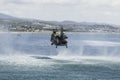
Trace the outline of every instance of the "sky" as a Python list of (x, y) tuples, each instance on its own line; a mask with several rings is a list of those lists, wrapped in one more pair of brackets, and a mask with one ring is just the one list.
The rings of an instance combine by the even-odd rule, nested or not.
[(120, 0), (0, 0), (0, 13), (3, 13), (18, 17), (25, 18), (31, 18), (43, 20), (50, 21), (59, 21), (70, 20), (80, 22), (93, 22), (104, 23), (115, 24), (120, 25)]

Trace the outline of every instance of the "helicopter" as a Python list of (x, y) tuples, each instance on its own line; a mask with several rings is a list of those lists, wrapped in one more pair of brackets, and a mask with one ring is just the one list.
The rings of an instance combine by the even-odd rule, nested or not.
[[(66, 46), (67, 49), (68, 47), (68, 43), (66, 39), (69, 38), (64, 34), (64, 30), (62, 26), (60, 29), (60, 32), (59, 30), (55, 29), (53, 29), (53, 33), (52, 33), (51, 38), (54, 37), (53, 41), (52, 39), (51, 41), (51, 45), (55, 45), (57, 49), (58, 46)], [(55, 33), (59, 31), (60, 33), (61, 34), (54, 36), (52, 36), (54, 33), (57, 34)]]

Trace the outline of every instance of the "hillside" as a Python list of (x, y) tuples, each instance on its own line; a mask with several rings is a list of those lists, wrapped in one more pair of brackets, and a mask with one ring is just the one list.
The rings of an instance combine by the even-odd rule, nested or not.
[(35, 32), (46, 31), (46, 30), (48, 31), (54, 29), (60, 29), (58, 28), (63, 27), (66, 31), (71, 32), (87, 32), (102, 33), (120, 33), (120, 27), (119, 25), (115, 25), (95, 23), (86, 22), (82, 22), (66, 21), (68, 20), (60, 22), (54, 21), (44, 21), (40, 20), (28, 19), (22, 19), (11, 16), (4, 14), (0, 13), (0, 31), (4, 31), (17, 32)]
[(8, 15), (1, 13), (0, 14), (0, 19), (15, 19), (17, 18), (9, 15)]

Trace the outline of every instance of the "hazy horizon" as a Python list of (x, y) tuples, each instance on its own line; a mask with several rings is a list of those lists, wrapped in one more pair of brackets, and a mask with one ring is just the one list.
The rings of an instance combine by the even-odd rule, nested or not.
[(67, 21), (65, 20), (80, 22), (91, 22), (104, 23), (120, 25), (119, 20), (120, 22), (120, 9), (119, 11), (120, 4), (120, 0), (73, 0), (75, 1), (69, 0), (0, 0), (0, 13), (2, 13), (17, 17), (24, 18), (29, 18), (42, 20), (49, 21)]

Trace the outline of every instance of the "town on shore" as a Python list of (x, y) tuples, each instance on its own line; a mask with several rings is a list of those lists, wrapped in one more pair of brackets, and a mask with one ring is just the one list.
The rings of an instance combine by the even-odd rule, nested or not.
[(107, 24), (103, 23), (87, 22), (81, 22), (67, 21), (69, 20), (59, 22), (57, 21), (46, 21), (31, 19), (24, 19), (18, 18), (3, 14), (0, 13), (0, 31), (5, 32), (35, 32), (52, 31), (53, 29), (57, 29), (59, 30), (62, 26), (66, 32), (75, 32), (90, 33), (120, 33), (120, 25)]

